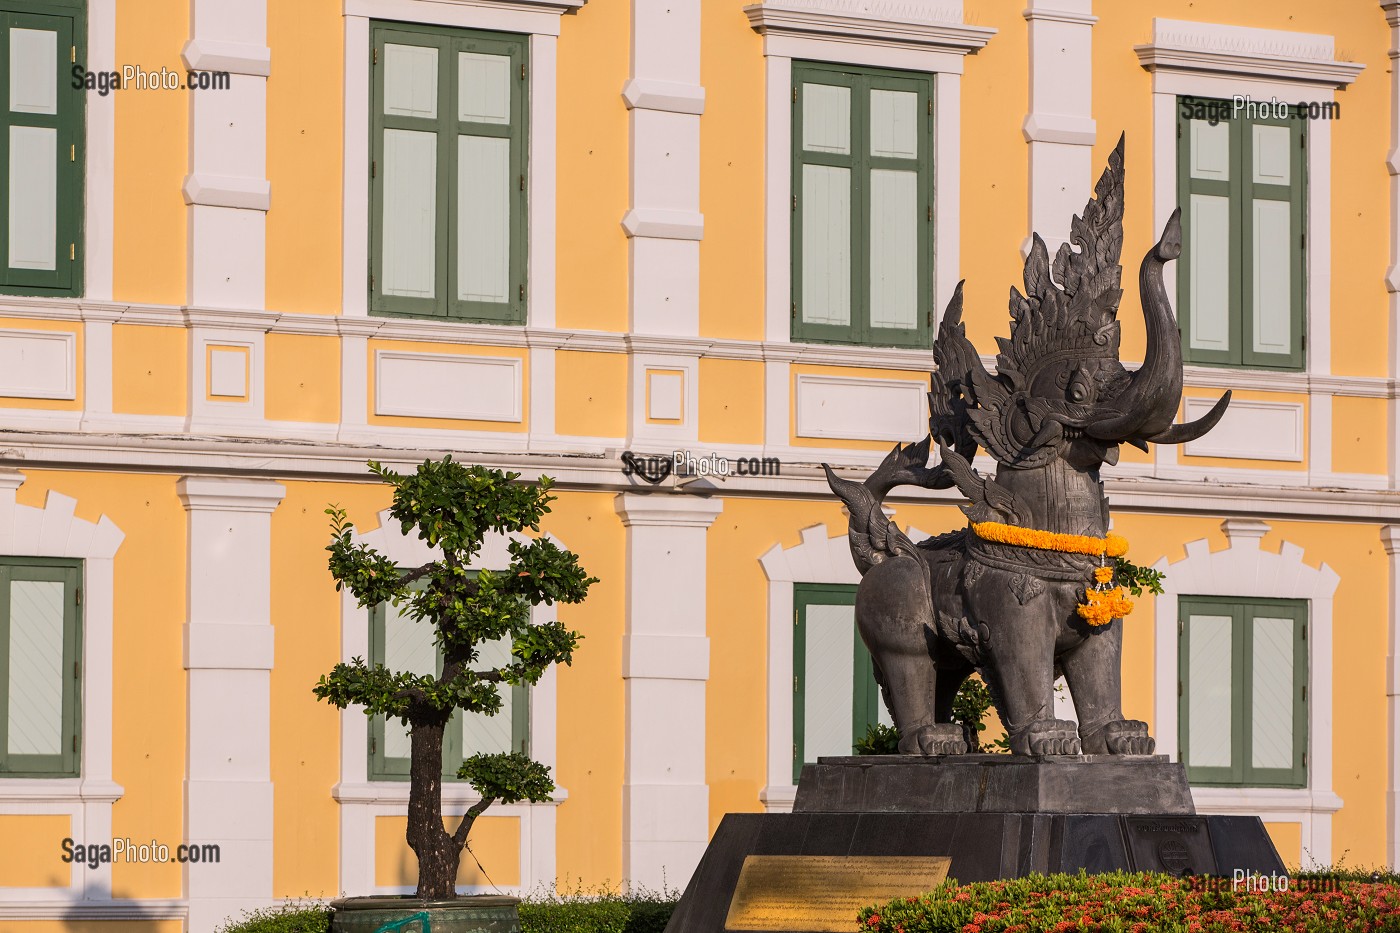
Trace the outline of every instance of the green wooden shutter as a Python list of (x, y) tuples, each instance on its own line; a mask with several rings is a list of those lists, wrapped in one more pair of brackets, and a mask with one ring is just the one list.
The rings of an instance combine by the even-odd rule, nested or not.
[(0, 293), (28, 295), (79, 295), (82, 287), (83, 132), (84, 90), (73, 87), (72, 68), (84, 59), (85, 30), (82, 9), (61, 2), (52, 4), (0, 3), (0, 114), (0, 204)]
[(1278, 369), (1300, 369), (1304, 366), (1305, 230), (1306, 174), (1303, 124), (1292, 107), (1286, 119), (1231, 117), (1232, 107), (1228, 101), (1178, 98), (1178, 193), (1182, 211), (1183, 253), (1178, 265), (1178, 314), (1185, 360), (1196, 363)]
[(1183, 597), (1180, 602), (1180, 749), (1193, 785), (1282, 787), (1306, 786), (1307, 702), (1306, 602), (1296, 600)]
[(79, 561), (38, 558), (7, 558), (0, 562), (0, 775), (38, 777), (76, 776), (80, 773), (81, 675), (80, 660), (81, 638), (79, 591), (82, 569)]
[(805, 341), (927, 347), (932, 296), (932, 78), (926, 75), (800, 62), (793, 67), (792, 197), (792, 337)]
[[(796, 784), (803, 764), (825, 754), (851, 754), (854, 743), (876, 722), (889, 722), (875, 679), (872, 660), (853, 622), (856, 586), (835, 584), (800, 584), (794, 587), (793, 779)], [(809, 681), (813, 686), (824, 710), (842, 720), (848, 708), (850, 716), (849, 744), (831, 748), (830, 736), (812, 737), (812, 726), (830, 725), (830, 721), (811, 722), (820, 712), (813, 708), (809, 717)], [(809, 748), (814, 740), (828, 747)], [(842, 698), (850, 696), (848, 707)]]
[(501, 323), (524, 323), (526, 298), (527, 48), (525, 37), (395, 24), (375, 24), (373, 30), (373, 76), (371, 198), (371, 310), (376, 314), (443, 317)]

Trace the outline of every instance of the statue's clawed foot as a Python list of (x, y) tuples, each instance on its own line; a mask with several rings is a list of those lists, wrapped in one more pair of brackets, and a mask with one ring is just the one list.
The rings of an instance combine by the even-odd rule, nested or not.
[(1045, 719), (1032, 722), (1020, 735), (1013, 737), (1011, 741), (1013, 753), (1041, 756), (1078, 755), (1081, 751), (1077, 722), (1053, 719)]
[(1103, 728), (1104, 738), (1109, 754), (1126, 755), (1151, 755), (1155, 749), (1155, 741), (1149, 734), (1147, 725), (1144, 721), (1128, 720), (1118, 720), (1107, 723)]
[(968, 750), (961, 723), (937, 723), (917, 727), (901, 737), (899, 745), (899, 753), (909, 755), (917, 754), (927, 756), (965, 754)]

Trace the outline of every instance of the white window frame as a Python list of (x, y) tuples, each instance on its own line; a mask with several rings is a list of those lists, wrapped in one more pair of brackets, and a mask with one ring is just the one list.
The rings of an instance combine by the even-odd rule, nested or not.
[[(1326, 35), (1154, 18), (1152, 41), (1135, 47), (1141, 66), (1152, 73), (1153, 229), (1161, 231), (1177, 206), (1178, 98), (1183, 96), (1226, 99), (1245, 94), (1257, 101), (1308, 102), (1328, 103), (1355, 80), (1365, 65), (1334, 59), (1334, 37)], [(1311, 119), (1306, 126), (1306, 252), (1304, 377), (1331, 375), (1330, 318), (1332, 246), (1331, 237), (1331, 122)], [(1334, 389), (1308, 377), (1308, 481), (1318, 485), (1337, 484), (1332, 473), (1332, 399)], [(1186, 385), (1236, 384), (1242, 377), (1264, 389), (1277, 384), (1277, 373), (1246, 368), (1187, 365)], [(1156, 445), (1157, 475), (1184, 479), (1199, 478), (1199, 470), (1180, 468), (1176, 445)], [(1230, 476), (1238, 472), (1242, 481), (1265, 472), (1212, 467), (1212, 474)], [(1168, 275), (1165, 284), (1172, 303), (1176, 307), (1176, 275)], [(1343, 485), (1351, 485), (1356, 478), (1347, 476)]]
[(1221, 526), (1229, 540), (1229, 548), (1212, 552), (1205, 538), (1186, 544), (1186, 558), (1171, 564), (1164, 557), (1152, 568), (1165, 573), (1164, 593), (1155, 598), (1155, 656), (1154, 711), (1157, 752), (1179, 760), (1179, 656), (1178, 609), (1180, 596), (1211, 596), (1246, 599), (1258, 597), (1304, 600), (1310, 605), (1306, 643), (1308, 697), (1307, 786), (1303, 788), (1192, 787), (1192, 795), (1198, 812), (1206, 814), (1254, 814), (1267, 821), (1300, 823), (1303, 869), (1332, 864), (1332, 816), (1344, 803), (1333, 791), (1332, 759), (1333, 671), (1333, 598), (1341, 577), (1325, 563), (1316, 569), (1305, 562), (1303, 548), (1283, 540), (1279, 554), (1261, 549), (1260, 539), (1271, 530), (1266, 522), (1227, 518)]
[[(767, 728), (766, 769), (767, 782), (758, 797), (767, 812), (791, 812), (797, 789), (792, 782), (793, 760), (793, 665), (794, 584), (860, 584), (861, 576), (852, 559), (846, 532), (841, 529), (834, 537), (824, 523), (802, 529), (800, 544), (788, 548), (776, 543), (758, 559), (768, 581), (767, 600), (767, 641), (768, 673), (766, 706)], [(922, 540), (929, 535), (910, 527), (905, 533), (912, 540)]]
[[(369, 719), (358, 706), (341, 711), (340, 781), (332, 788), (332, 796), (340, 805), (339, 889), (379, 895), (413, 894), (413, 887), (384, 886), (375, 884), (375, 821), (378, 816), (406, 816), (410, 786), (408, 781), (370, 781), (368, 771)], [(519, 886), (501, 886), (498, 890), (520, 895), (540, 884), (552, 884), (556, 877), (556, 807), (567, 798), (567, 791), (559, 786), (548, 803), (495, 804), (487, 812), (487, 817), (512, 816), (520, 820)], [(556, 766), (557, 709), (557, 670), (552, 666), (531, 689), (528, 707), (531, 757), (554, 770)], [(440, 550), (430, 548), (416, 534), (402, 535), (399, 523), (385, 510), (378, 514), (379, 526), (375, 530), (353, 534), (353, 543), (366, 545), (389, 557), (399, 567), (415, 567), (441, 558)], [(369, 610), (359, 607), (347, 588), (341, 592), (342, 661), (369, 657)], [(468, 569), (477, 570), (509, 565), (509, 541), (529, 542), (522, 534), (501, 535), (489, 534)], [(462, 812), (481, 798), (467, 783), (443, 782), (442, 799), (445, 813)], [(530, 610), (533, 625), (558, 620), (557, 606), (539, 605)], [(496, 893), (496, 886), (461, 886), (461, 893)], [(562, 549), (564, 543), (547, 534)]]

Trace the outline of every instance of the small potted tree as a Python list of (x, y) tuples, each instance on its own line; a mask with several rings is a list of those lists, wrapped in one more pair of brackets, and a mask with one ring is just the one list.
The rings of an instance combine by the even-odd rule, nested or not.
[[(343, 509), (328, 507), (332, 533), (329, 566), (338, 590), (347, 587), (362, 608), (388, 603), (417, 624), (432, 626), (441, 670), (434, 676), (394, 670), (358, 658), (337, 665), (314, 686), (315, 695), (342, 710), (356, 704), (366, 713), (400, 721), (411, 731), (407, 841), (419, 860), (417, 892), (411, 898), (355, 897), (335, 901), (331, 929), (349, 931), (407, 928), (411, 930), (518, 930), (514, 898), (480, 897), (457, 899), (456, 874), (473, 822), (494, 802), (547, 801), (555, 788), (548, 768), (520, 752), (472, 755), (457, 772), (481, 796), (448, 832), (441, 803), (444, 733), (456, 710), (494, 715), (502, 708), (501, 685), (534, 684), (552, 663), (569, 664), (580, 636), (559, 623), (531, 624), (530, 608), (541, 603), (580, 603), (596, 579), (587, 576), (575, 555), (542, 536), (509, 543), (509, 567), (469, 570), (488, 533), (538, 532), (540, 518), (549, 511), (551, 480), (543, 476), (536, 484), (517, 482), (519, 474), (460, 464), (448, 457), (423, 463), (407, 476), (370, 461), (369, 470), (394, 488), (390, 514), (407, 535), (411, 529), (442, 556), (421, 566), (405, 568), (353, 538), (353, 526)], [(511, 643), (509, 664), (482, 669), (481, 646), (502, 639)]]

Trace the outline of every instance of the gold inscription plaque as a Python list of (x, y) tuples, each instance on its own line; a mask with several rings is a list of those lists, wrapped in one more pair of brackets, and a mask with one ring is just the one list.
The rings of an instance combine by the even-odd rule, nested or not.
[(852, 933), (857, 913), (865, 906), (925, 893), (946, 879), (951, 859), (947, 857), (813, 856), (776, 856), (754, 855), (746, 856), (725, 922), (725, 930), (762, 931), (816, 931), (820, 933)]

